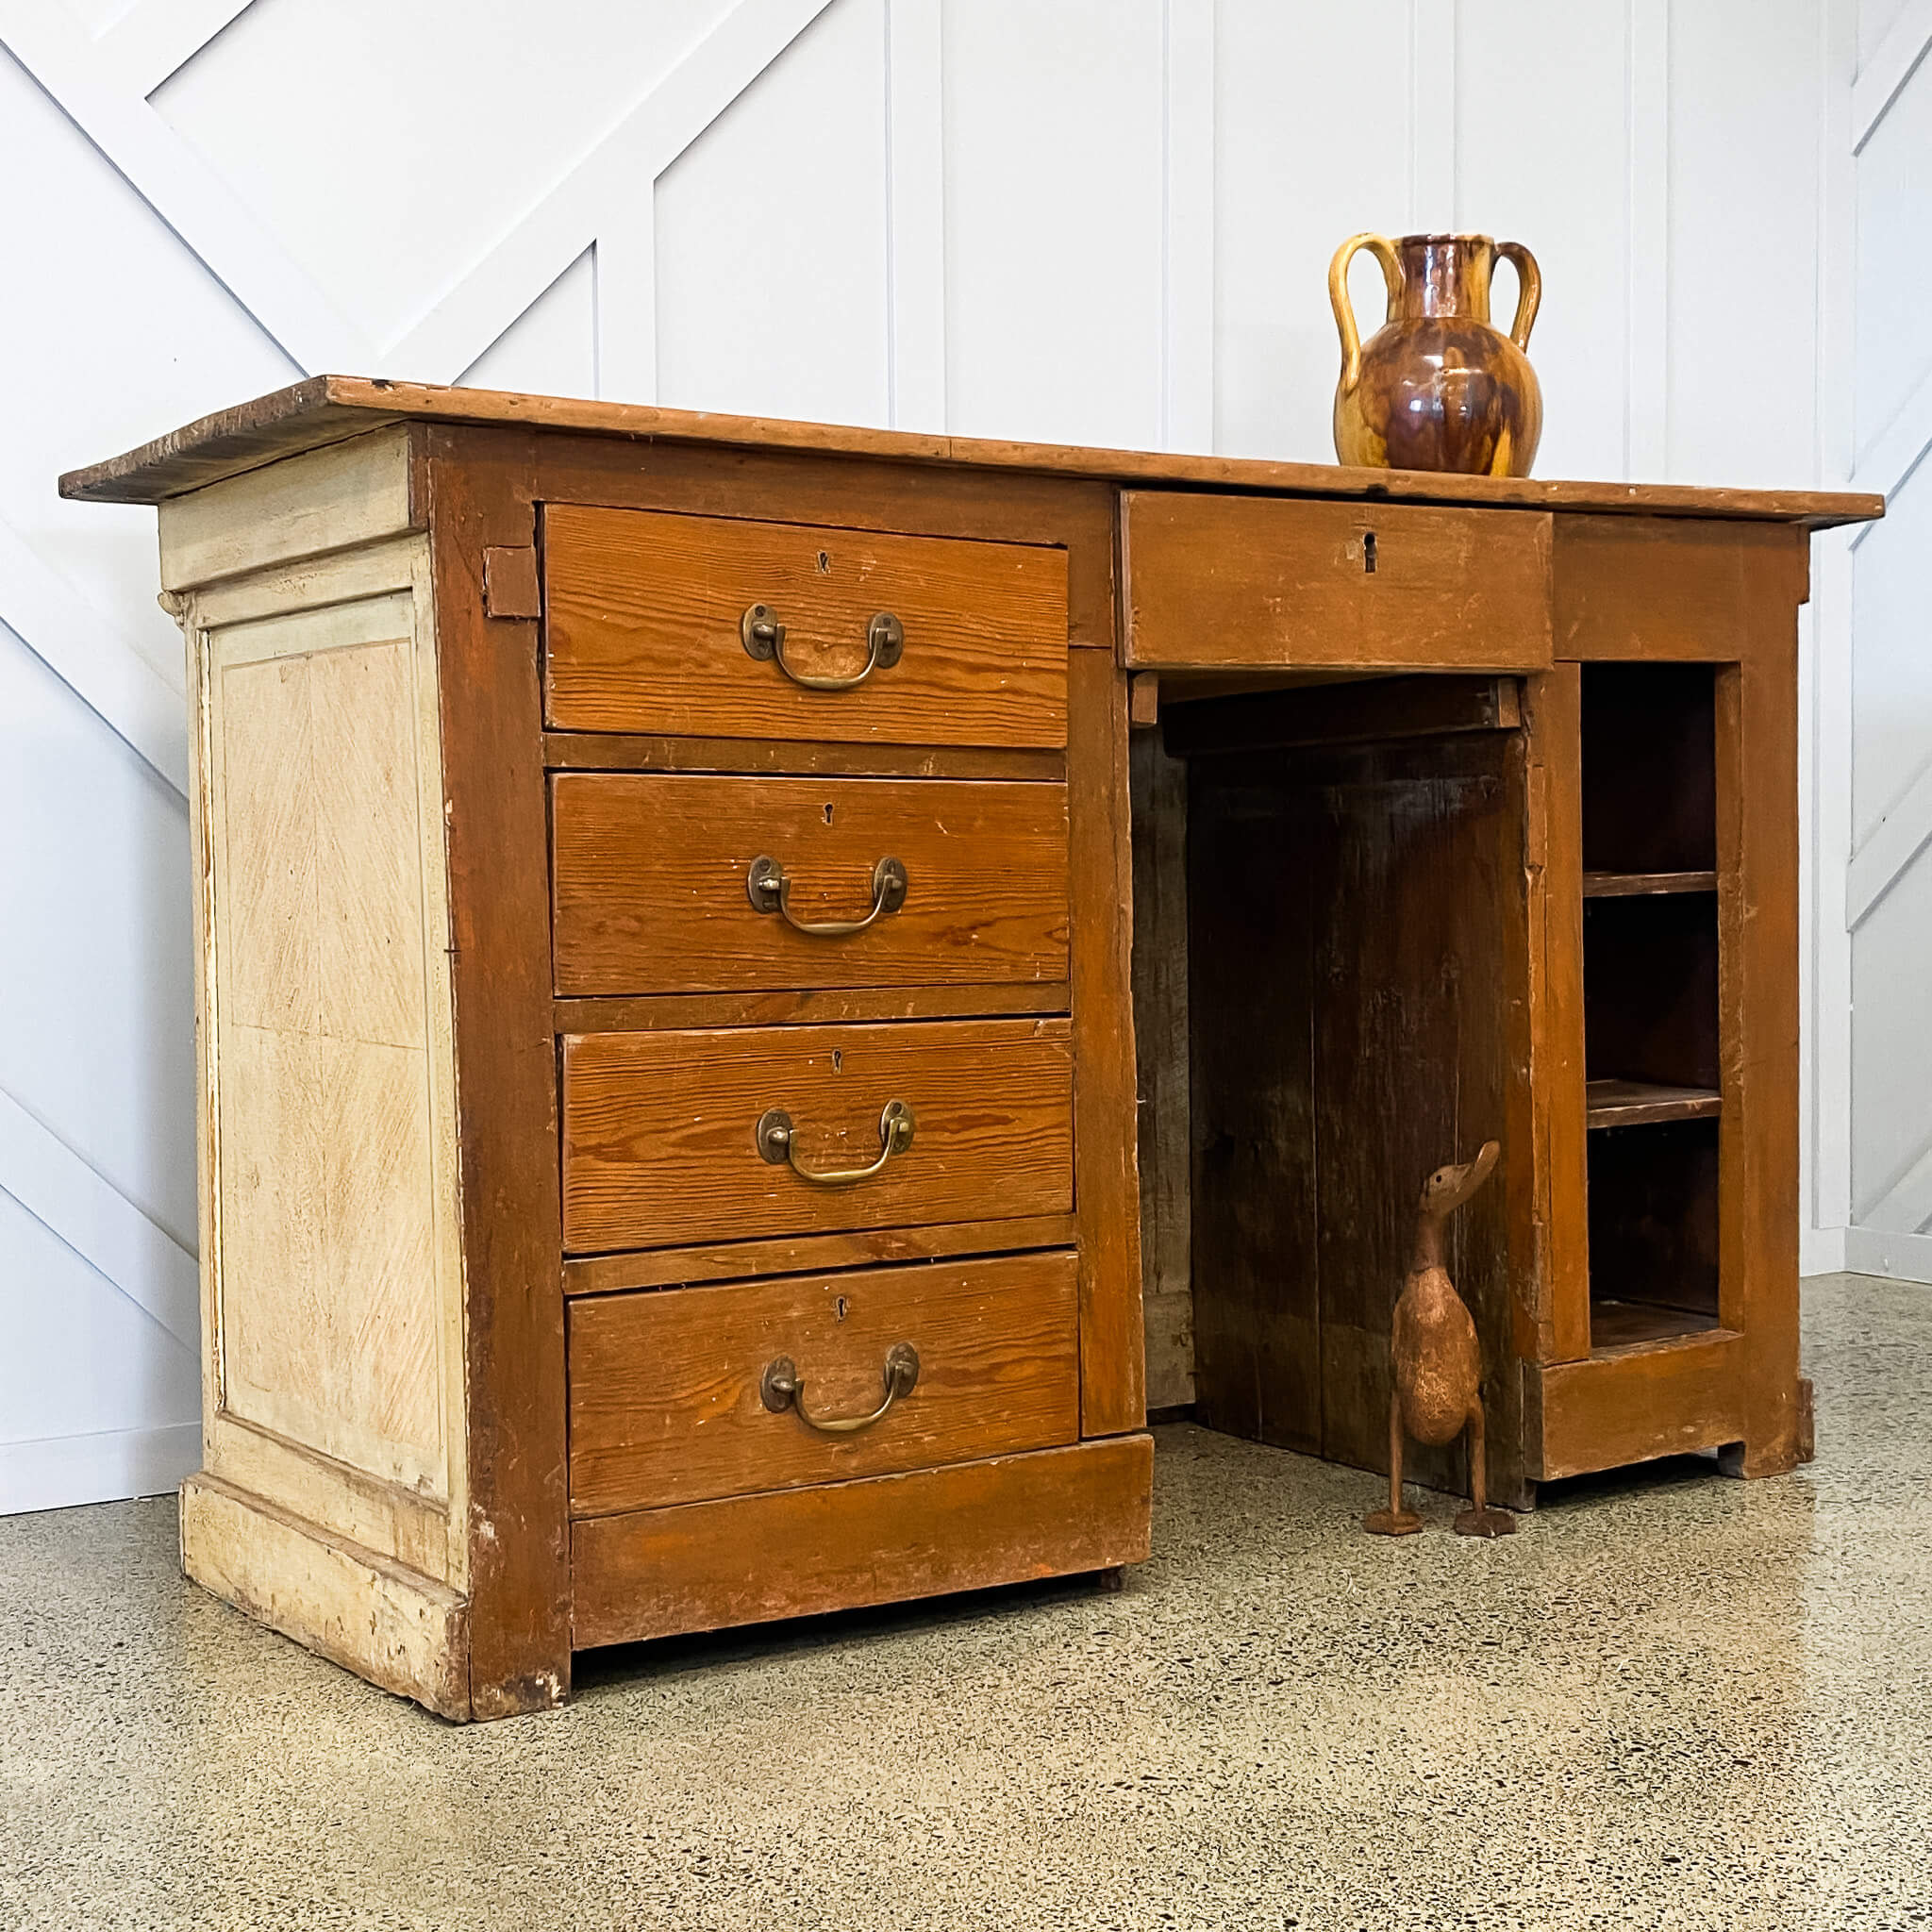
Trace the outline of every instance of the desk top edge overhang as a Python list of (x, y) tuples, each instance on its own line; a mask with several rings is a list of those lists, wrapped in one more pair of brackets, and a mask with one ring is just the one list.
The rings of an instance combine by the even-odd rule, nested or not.
[(62, 475), (59, 493), (73, 500), (152, 504), (396, 422), (527, 428), (583, 435), (1048, 475), (1071, 480), (1479, 508), (1776, 522), (1817, 529), (1882, 517), (1885, 498), (1873, 493), (1754, 490), (1491, 477), (1361, 469), (1270, 459), (1079, 447), (728, 415), (665, 408), (321, 374), (199, 420), (128, 452)]

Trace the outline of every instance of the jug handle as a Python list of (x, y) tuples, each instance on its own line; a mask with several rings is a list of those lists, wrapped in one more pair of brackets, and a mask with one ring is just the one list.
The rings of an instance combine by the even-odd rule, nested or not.
[(1505, 242), (1498, 245), (1496, 254), (1515, 266), (1519, 283), (1517, 307), (1509, 333), (1517, 347), (1526, 350), (1529, 335), (1540, 307), (1541, 289), (1540, 271), (1535, 257), (1525, 245), (1519, 242)]
[(1341, 389), (1346, 391), (1357, 386), (1360, 372), (1360, 338), (1348, 292), (1347, 271), (1357, 252), (1367, 248), (1381, 266), (1391, 308), (1401, 293), (1405, 278), (1392, 241), (1375, 232), (1362, 232), (1346, 240), (1332, 258), (1328, 278), (1330, 299), (1340, 335), (1342, 353)]

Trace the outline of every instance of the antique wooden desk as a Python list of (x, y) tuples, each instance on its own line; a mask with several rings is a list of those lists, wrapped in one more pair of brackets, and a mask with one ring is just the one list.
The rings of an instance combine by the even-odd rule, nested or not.
[[(1494, 1134), (1502, 1174), (1463, 1218), (1455, 1269), (1483, 1332), (1494, 1494), (1526, 1503), (1539, 1480), (1699, 1447), (1750, 1474), (1785, 1471), (1805, 1452), (1798, 1359), (1796, 633), (1811, 527), (1880, 513), (1877, 499), (1513, 482), (998, 444), (329, 377), (308, 380), (62, 480), (69, 496), (159, 505), (162, 585), (190, 646), (198, 931), (206, 1452), (181, 1500), (188, 1573), (298, 1640), (450, 1717), (494, 1717), (563, 1699), (575, 1648), (1134, 1562), (1148, 1552), (1150, 1492), (1137, 1139), (1147, 1181), (1156, 1407), (1374, 1468), (1386, 1453), (1388, 1319), (1420, 1178)], [(1135, 941), (1129, 724), (1159, 724), (1136, 742), (1142, 925)], [(1141, 983), (1143, 1104), (1139, 1108), (1130, 953)]]

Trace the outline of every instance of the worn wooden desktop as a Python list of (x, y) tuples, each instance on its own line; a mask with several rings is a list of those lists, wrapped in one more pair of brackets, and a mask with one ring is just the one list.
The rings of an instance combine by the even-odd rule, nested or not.
[[(1453, 1269), (1484, 1335), (1491, 1494), (1526, 1504), (1541, 1480), (1700, 1447), (1746, 1475), (1789, 1470), (1808, 1430), (1797, 1357), (1797, 626), (1811, 528), (1880, 513), (1875, 498), (1459, 478), (985, 442), (326, 377), (231, 410), (62, 481), (71, 497), (159, 504), (163, 590), (189, 640), (199, 944), (205, 1465), (182, 1494), (189, 1574), (302, 1641), (451, 1717), (506, 1715), (567, 1696), (573, 1648), (1136, 1562), (1149, 1548), (1150, 1407), (1375, 1469), (1387, 1453), (1387, 1323), (1423, 1174), (1496, 1137), (1500, 1174), (1460, 1220)], [(1454, 1488), (1465, 1474), (1445, 1455), (1415, 1474)]]

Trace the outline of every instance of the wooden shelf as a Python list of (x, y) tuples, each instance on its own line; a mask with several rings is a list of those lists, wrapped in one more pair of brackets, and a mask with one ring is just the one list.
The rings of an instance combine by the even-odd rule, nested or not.
[(1588, 898), (1647, 896), (1714, 891), (1718, 883), (1715, 870), (1643, 873), (1588, 871), (1583, 874), (1583, 895)]
[(1722, 1108), (1721, 1094), (1713, 1089), (1681, 1087), (1607, 1078), (1587, 1082), (1587, 1127), (1593, 1129), (1718, 1117)]
[(1657, 1342), (1690, 1335), (1716, 1332), (1722, 1326), (1715, 1315), (1642, 1303), (1613, 1300), (1593, 1301), (1591, 1309), (1591, 1337), (1592, 1353)]

